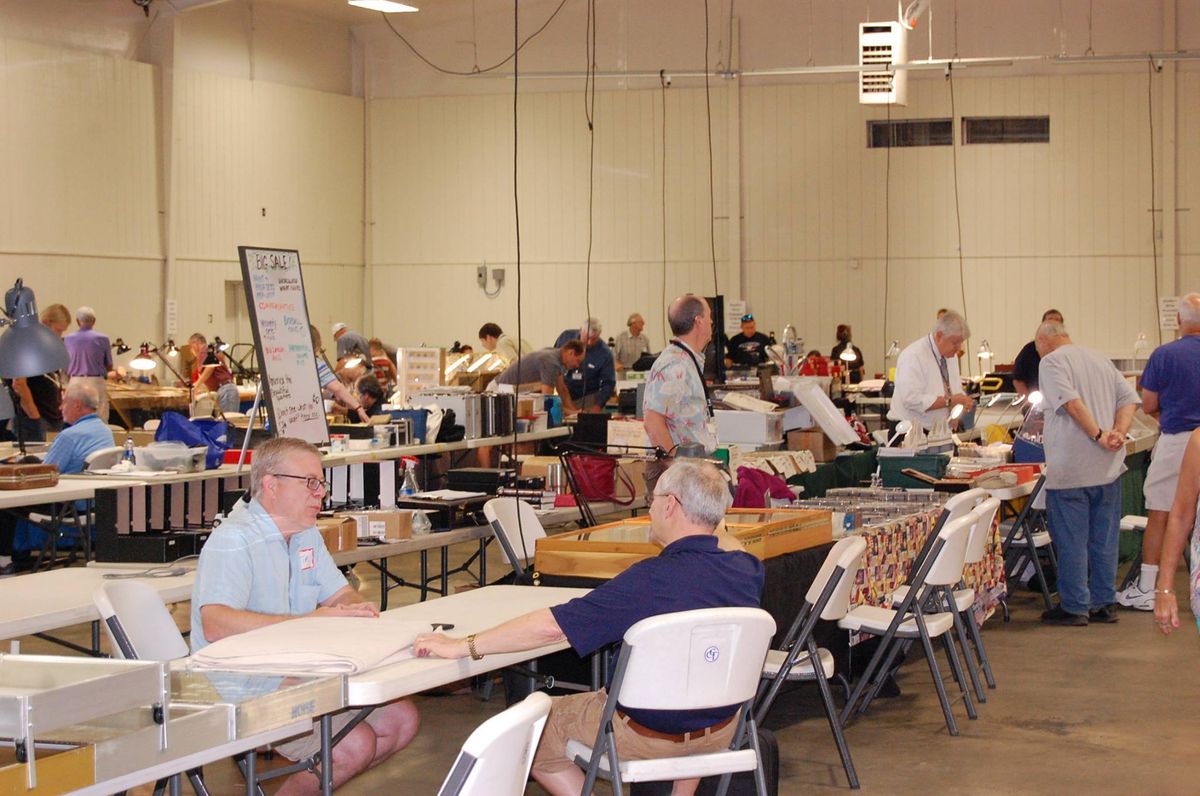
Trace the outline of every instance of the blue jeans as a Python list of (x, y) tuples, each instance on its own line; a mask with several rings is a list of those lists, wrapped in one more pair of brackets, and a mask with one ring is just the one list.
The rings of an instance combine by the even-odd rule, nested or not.
[(1117, 570), (1121, 496), (1119, 479), (1107, 485), (1047, 491), (1047, 508), (1050, 534), (1054, 544), (1058, 565), (1057, 583), (1061, 607), (1071, 614), (1086, 615), (1090, 609), (1097, 609), (1115, 603), (1115, 584)]

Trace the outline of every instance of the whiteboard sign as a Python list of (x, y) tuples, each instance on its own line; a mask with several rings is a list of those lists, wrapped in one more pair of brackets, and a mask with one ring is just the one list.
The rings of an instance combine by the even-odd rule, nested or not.
[(1159, 325), (1161, 329), (1168, 330), (1177, 330), (1179, 327), (1177, 314), (1179, 309), (1180, 297), (1159, 297)]
[(743, 300), (739, 301), (726, 301), (725, 306), (724, 330), (727, 337), (731, 337), (741, 332), (741, 319), (747, 312), (747, 302)]
[(328, 445), (329, 435), (312, 344), (300, 262), (298, 251), (238, 246), (243, 282), (262, 374), (262, 386), (274, 435), (301, 438), (315, 445)]

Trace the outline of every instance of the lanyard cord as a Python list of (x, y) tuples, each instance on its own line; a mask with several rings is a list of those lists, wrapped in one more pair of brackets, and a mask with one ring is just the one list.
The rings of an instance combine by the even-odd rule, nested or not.
[(679, 348), (687, 353), (697, 372), (705, 397), (707, 415), (711, 418), (715, 416), (714, 413), (712, 400), (709, 394), (708, 388), (704, 380), (703, 369), (696, 355), (685, 345), (678, 340), (672, 340), (671, 344)]

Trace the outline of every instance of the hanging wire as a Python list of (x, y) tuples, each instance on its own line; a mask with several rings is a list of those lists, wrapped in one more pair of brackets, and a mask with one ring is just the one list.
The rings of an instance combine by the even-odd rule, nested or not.
[(594, 219), (595, 136), (594, 127), (595, 114), (596, 72), (596, 23), (595, 0), (588, 0), (585, 42), (585, 49), (587, 53), (587, 69), (584, 96), (589, 142), (587, 244), (585, 276), (585, 303), (586, 317), (590, 320), (592, 316), (590, 300), (590, 275), (592, 262)]
[[(952, 166), (954, 190), (955, 212), (957, 236), (958, 264), (963, 317), (969, 317), (965, 289), (965, 274), (961, 217), (958, 166), (957, 154), (958, 146), (954, 130), (954, 124), (957, 117), (956, 112), (953, 72), (951, 66), (947, 64), (946, 78), (949, 86), (951, 113), (951, 130)], [(973, 375), (971, 358), (967, 357), (968, 378)]]
[(664, 339), (670, 339), (671, 335), (669, 331), (668, 320), (665, 312), (667, 291), (667, 201), (666, 197), (667, 185), (667, 106), (666, 93), (668, 87), (665, 70), (660, 70), (661, 124), (662, 151), (661, 156), (661, 208), (662, 230), (661, 240), (662, 248), (662, 277), (660, 306), (664, 308), (663, 323)]
[(715, 249), (715, 199), (712, 134), (712, 117), (709, 60), (710, 27), (709, 14), (709, 0), (705, 0), (704, 5), (705, 20), (704, 55), (707, 147), (708, 148), (709, 214), (710, 250), (712, 267), (714, 295), (719, 295), (718, 278)]
[(1155, 157), (1155, 142), (1153, 89), (1153, 78), (1157, 70), (1152, 56), (1148, 61), (1148, 74), (1147, 89), (1150, 165), (1150, 210), (1152, 251), (1154, 275), (1154, 317), (1158, 317), (1160, 300), (1159, 271), (1159, 261), (1157, 241), (1158, 231), (1155, 216), (1156, 186)]
[(562, 0), (546, 21), (523, 41), (515, 42), (513, 52), (497, 63), (484, 68), (479, 68), (477, 64), (471, 71), (463, 71), (450, 69), (439, 66), (425, 56), (393, 25), (389, 14), (380, 12), (383, 19), (392, 32), (417, 58), (436, 71), (444, 74), (458, 76), (469, 76), (493, 71), (516, 59), (517, 53), (549, 26), (565, 5), (568, 0)]
[(1094, 0), (1089, 0), (1088, 11), (1088, 46), (1083, 55), (1094, 55), (1093, 42), (1093, 20)]
[[(513, 93), (512, 116), (513, 148), (512, 152), (513, 170), (513, 199), (516, 259), (515, 267), (516, 278), (517, 338), (516, 344), (518, 369), (522, 353), (521, 346), (523, 338), (522, 285), (522, 267), (520, 221), (520, 209), (518, 185), (518, 145), (519, 51), (523, 45), (519, 45), (519, 0), (513, 0), (513, 33), (514, 49), (511, 59), (513, 63)], [(523, 560), (529, 561), (530, 557), (523, 529), (519, 498), (513, 498), (517, 501), (516, 510), (517, 531), (521, 542)], [(519, 437), (516, 419), (516, 396), (514, 391), (513, 418), (513, 442), (512, 455), (515, 459)]]
[(882, 358), (884, 362), (886, 376), (886, 352), (889, 346), (888, 326), (890, 279), (890, 201), (891, 149), (894, 143), (894, 132), (891, 120), (891, 104), (886, 102), (887, 126), (887, 144), (885, 158), (885, 210), (884, 217), (885, 223), (884, 294), (883, 324), (884, 338), (883, 343), (885, 350)]

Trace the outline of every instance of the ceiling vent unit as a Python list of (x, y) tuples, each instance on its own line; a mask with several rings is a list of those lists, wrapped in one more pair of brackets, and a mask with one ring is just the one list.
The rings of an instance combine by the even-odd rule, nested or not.
[(871, 22), (859, 24), (859, 64), (865, 68), (860, 71), (859, 84), (860, 104), (889, 104), (906, 105), (908, 69), (894, 70), (893, 65), (906, 63), (906, 31), (899, 22)]

